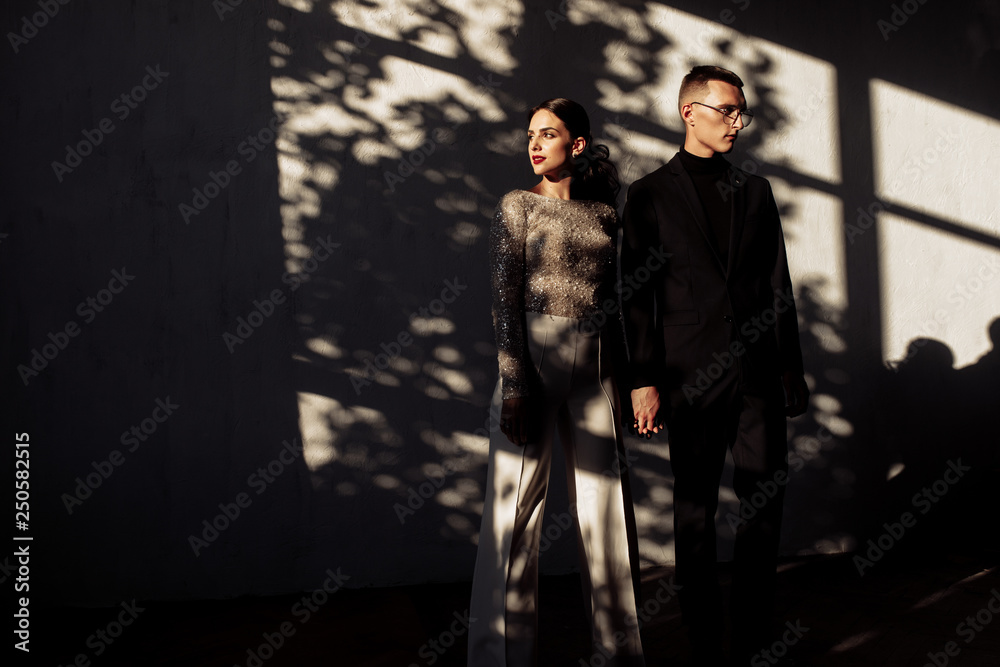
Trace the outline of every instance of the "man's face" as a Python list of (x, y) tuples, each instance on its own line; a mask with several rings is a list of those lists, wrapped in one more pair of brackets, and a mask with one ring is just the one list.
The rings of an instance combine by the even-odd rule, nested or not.
[(686, 129), (685, 148), (688, 152), (701, 157), (710, 157), (716, 153), (726, 154), (732, 150), (738, 133), (744, 126), (739, 115), (735, 123), (713, 108), (722, 109), (734, 107), (745, 110), (746, 104), (745, 99), (740, 89), (731, 84), (712, 79), (708, 84), (708, 94), (696, 104), (692, 101), (681, 107)]

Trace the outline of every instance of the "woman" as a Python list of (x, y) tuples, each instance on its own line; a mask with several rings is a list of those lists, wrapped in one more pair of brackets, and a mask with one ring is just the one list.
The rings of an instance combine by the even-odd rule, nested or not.
[(626, 526), (631, 510), (626, 488), (616, 390), (610, 360), (624, 352), (616, 295), (618, 217), (615, 208), (618, 183), (606, 146), (592, 146), (588, 115), (578, 103), (559, 98), (544, 102), (530, 112), (528, 154), (539, 183), (529, 190), (514, 190), (500, 199), (491, 229), (490, 250), (495, 324), (500, 373), (491, 415), (500, 414), (499, 429), (493, 424), (485, 505), (473, 585), (468, 663), (470, 667), (535, 665), (537, 657), (537, 597), (539, 541), (556, 429), (565, 452), (571, 511), (576, 517), (584, 593), (591, 619), (596, 664), (643, 665)]

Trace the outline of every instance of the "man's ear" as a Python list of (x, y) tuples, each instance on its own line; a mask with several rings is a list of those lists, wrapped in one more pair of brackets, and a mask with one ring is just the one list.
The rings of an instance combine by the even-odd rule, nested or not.
[(685, 124), (693, 126), (694, 122), (693, 113), (693, 103), (685, 103), (681, 108), (681, 112), (682, 118)]

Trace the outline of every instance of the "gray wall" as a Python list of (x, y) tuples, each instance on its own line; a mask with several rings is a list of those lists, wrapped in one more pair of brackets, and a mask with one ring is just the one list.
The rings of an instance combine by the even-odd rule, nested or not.
[[(771, 178), (782, 207), (814, 400), (810, 414), (788, 423), (795, 463), (789, 484), (783, 550), (791, 555), (861, 548), (907, 508), (920, 516), (914, 532), (975, 539), (990, 528), (974, 519), (985, 483), (996, 478), (995, 436), (985, 420), (998, 403), (996, 345), (1000, 282), (990, 271), (1000, 254), (995, 182), (998, 164), (997, 2), (912, 4), (912, 17), (880, 3), (788, 7), (772, 1), (578, 4), (494, 2), (477, 9), (460, 4), (244, 2), (221, 16), (210, 2), (93, 3), (73, 0), (24, 43), (3, 47), (4, 206), (1, 248), (6, 433), (28, 432), (31, 444), (31, 534), (41, 541), (39, 587), (50, 602), (100, 604), (126, 599), (223, 597), (308, 589), (339, 568), (353, 587), (471, 578), (486, 472), (485, 419), (497, 369), (489, 313), (486, 235), (495, 202), (508, 189), (532, 185), (522, 141), (525, 109), (549, 96), (572, 96), (590, 109), (596, 135), (611, 147), (626, 184), (669, 159), (683, 136), (674, 110), (676, 85), (692, 64), (716, 61), (741, 73), (757, 118), (732, 159)], [(644, 565), (672, 560), (670, 475), (664, 442), (630, 442)], [(958, 458), (975, 469), (925, 516), (910, 499)], [(542, 560), (550, 573), (574, 567), (573, 539), (556, 533)], [(20, 31), (39, 5), (19, 0), (3, 12), (5, 31)], [(724, 553), (731, 545), (732, 492), (726, 487), (719, 519)], [(71, 146), (101, 140), (70, 172), (56, 167)], [(138, 87), (134, 109), (114, 100)], [(559, 488), (547, 514), (566, 511)], [(52, 358), (30, 373), (34, 351)], [(214, 519), (222, 531), (202, 534)]]

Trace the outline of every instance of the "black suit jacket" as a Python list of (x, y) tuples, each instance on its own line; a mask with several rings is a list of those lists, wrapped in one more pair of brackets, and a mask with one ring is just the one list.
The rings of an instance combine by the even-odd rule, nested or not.
[(728, 261), (724, 266), (693, 183), (677, 155), (663, 167), (631, 184), (623, 216), (622, 301), (630, 358), (630, 387), (657, 386), (670, 412), (706, 405), (732, 386), (772, 396), (784, 371), (803, 373), (795, 306), (778, 212), (768, 180), (730, 167), (726, 195), (731, 204), (731, 229)]

